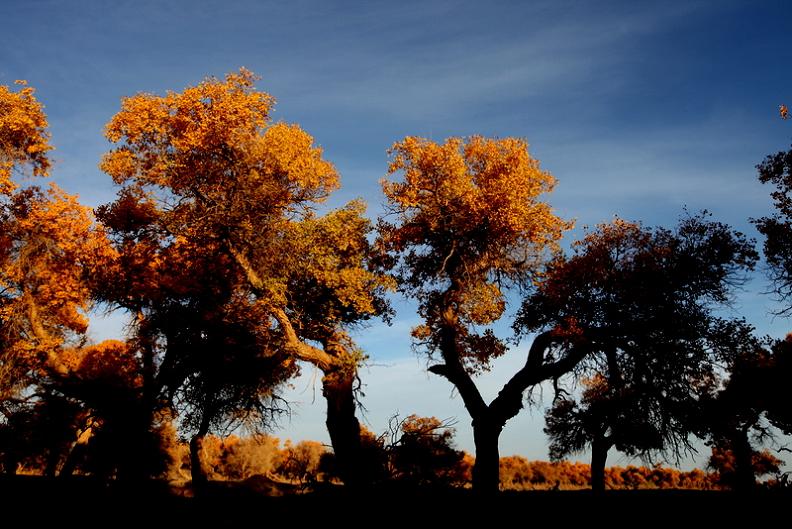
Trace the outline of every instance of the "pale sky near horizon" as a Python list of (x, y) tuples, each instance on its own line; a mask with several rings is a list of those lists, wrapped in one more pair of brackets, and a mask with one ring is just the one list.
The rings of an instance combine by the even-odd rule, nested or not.
[[(103, 126), (119, 107), (120, 98), (141, 91), (161, 93), (197, 83), (207, 75), (221, 76), (244, 65), (263, 77), (257, 86), (278, 98), (275, 119), (298, 123), (313, 135), (342, 174), (342, 188), (329, 202), (332, 207), (359, 196), (368, 201), (372, 218), (380, 214), (382, 201), (378, 181), (386, 173), (386, 148), (407, 134), (440, 139), (455, 135), (522, 136), (529, 141), (532, 153), (559, 181), (549, 200), (561, 216), (576, 219), (578, 227), (567, 240), (580, 235), (582, 226), (611, 220), (614, 215), (652, 225), (673, 225), (684, 210), (709, 209), (716, 218), (758, 237), (748, 219), (770, 212), (769, 189), (757, 183), (755, 166), (768, 154), (790, 146), (792, 123), (778, 119), (778, 104), (792, 101), (792, 4), (784, 1), (538, 2), (418, 2), (114, 1), (76, 2), (6, 0), (0, 3), (0, 84), (27, 79), (46, 108), (55, 145), (53, 179), (92, 207), (112, 200), (116, 191), (109, 177), (97, 170), (98, 159), (110, 147), (102, 135)], [(413, 305), (396, 299), (397, 316), (391, 327), (376, 323), (356, 336), (372, 360), (362, 374), (369, 427), (381, 432), (394, 412), (457, 418), (459, 445), (473, 449), (468, 417), (448, 383), (424, 372), (425, 362), (410, 351), (409, 328), (417, 322)], [(289, 393), (295, 412), (277, 433), (283, 437), (326, 440), (319, 376), (308, 367)], [(732, 313), (745, 315), (763, 335), (783, 336), (790, 327), (789, 319), (769, 316), (775, 306), (761, 270), (738, 297)], [(502, 435), (501, 454), (519, 453), (538, 459), (547, 457), (541, 405), (510, 421)], [(489, 397), (524, 360), (525, 343), (499, 361), (481, 383)], [(119, 335), (123, 327), (119, 315), (96, 321), (91, 330), (96, 340)]]

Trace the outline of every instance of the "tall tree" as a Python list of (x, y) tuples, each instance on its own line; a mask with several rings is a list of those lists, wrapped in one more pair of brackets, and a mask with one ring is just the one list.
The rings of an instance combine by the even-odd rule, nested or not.
[(522, 406), (522, 394), (527, 387), (549, 376), (553, 369), (565, 369), (561, 364), (547, 367), (548, 371), (536, 380), (521, 373), (512, 378), (492, 403), (486, 403), (475, 382), (475, 375), (489, 368), (491, 361), (507, 352), (507, 346), (489, 329), (478, 332), (476, 327), (487, 326), (501, 319), (506, 306), (505, 289), (514, 286), (527, 286), (570, 224), (558, 218), (539, 196), (552, 190), (556, 181), (528, 154), (526, 142), (518, 139), (452, 138), (441, 144), (420, 138), (409, 137), (392, 146), (389, 174), (403, 173), (403, 181), (382, 181), (390, 216), (380, 221), (378, 245), (395, 268), (400, 290), (417, 301), (424, 324), (412, 330), (416, 343), (435, 362), (428, 371), (444, 377), (456, 387), (472, 420), (476, 453), (473, 481), (475, 490), (497, 492), (499, 467), (498, 438), (507, 420), (514, 416)]
[[(579, 406), (566, 396), (549, 412), (547, 430), (552, 439), (552, 454), (557, 457), (581, 450), (588, 444), (592, 449), (592, 488), (604, 489), (604, 467), (608, 450), (614, 446), (625, 453), (650, 457), (655, 454), (676, 458), (690, 448), (689, 437), (697, 431), (693, 416), (706, 392), (717, 385), (717, 368), (731, 323), (720, 320), (713, 310), (730, 300), (732, 288), (740, 284), (757, 258), (752, 242), (726, 225), (708, 220), (705, 214), (684, 218), (675, 230), (651, 229), (619, 220), (600, 226), (575, 245), (572, 257), (559, 257), (550, 263), (534, 293), (525, 300), (515, 325), (521, 332), (540, 332), (534, 340), (549, 339), (562, 328), (572, 328), (577, 339), (592, 344), (588, 355), (574, 365), (574, 376), (590, 381)], [(570, 346), (559, 340), (551, 356), (568, 355)]]
[(271, 335), (262, 355), (285, 354), (289, 359), (276, 365), (293, 374), (296, 360), (310, 362), (323, 370), (323, 390), (328, 402), (328, 428), (347, 482), (358, 481), (359, 424), (355, 416), (357, 368), (363, 356), (350, 340), (349, 327), (387, 311), (382, 294), (388, 283), (384, 276), (370, 271), (367, 265), (369, 223), (363, 217), (362, 204), (355, 203), (319, 218), (311, 210), (338, 187), (338, 175), (308, 134), (296, 125), (271, 122), (272, 97), (254, 89), (254, 76), (244, 69), (221, 80), (211, 78), (180, 93), (172, 92), (165, 96), (142, 94), (123, 100), (121, 111), (108, 124), (107, 137), (120, 145), (107, 154), (101, 167), (122, 187), (118, 200), (100, 214), (112, 228), (122, 252), (122, 270), (135, 270), (121, 292), (109, 294), (150, 322), (146, 314), (169, 304), (200, 306), (209, 313), (224, 313), (225, 302), (250, 304), (249, 313), (262, 335)]

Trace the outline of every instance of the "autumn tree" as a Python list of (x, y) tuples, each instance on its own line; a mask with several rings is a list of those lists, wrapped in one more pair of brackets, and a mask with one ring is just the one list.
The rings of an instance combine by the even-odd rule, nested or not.
[(587, 355), (577, 357), (570, 371), (573, 379), (586, 381), (580, 404), (563, 392), (562, 371), (553, 375), (558, 399), (548, 414), (547, 431), (551, 438), (551, 456), (556, 459), (592, 447), (592, 488), (604, 490), (604, 470), (608, 449), (615, 447), (625, 453), (650, 458), (657, 454), (675, 459), (691, 448), (689, 438), (697, 431), (694, 419), (702, 396), (717, 385), (720, 356), (731, 335), (726, 331), (735, 324), (718, 318), (715, 309), (730, 301), (733, 288), (739, 286), (757, 259), (751, 240), (702, 214), (683, 218), (675, 230), (660, 228), (650, 229), (620, 220), (600, 226), (574, 245), (572, 255), (551, 260), (535, 290), (524, 302), (514, 327), (521, 332), (538, 332), (533, 341), (548, 340), (552, 345), (546, 354), (556, 362), (575, 357), (576, 342), (587, 344)]
[(323, 444), (316, 441), (303, 441), (293, 444), (287, 441), (281, 463), (278, 468), (278, 472), (283, 476), (290, 479), (299, 481), (302, 484), (314, 484), (317, 482), (323, 457), (327, 454), (327, 448)]
[(528, 154), (526, 142), (518, 139), (452, 138), (441, 144), (420, 138), (409, 137), (392, 146), (389, 174), (404, 176), (401, 181), (382, 181), (389, 214), (379, 223), (379, 245), (394, 267), (400, 290), (417, 301), (424, 323), (412, 330), (417, 346), (434, 361), (428, 371), (444, 377), (454, 385), (472, 419), (476, 452), (473, 482), (476, 490), (492, 492), (498, 489), (498, 438), (506, 422), (521, 410), (523, 390), (551, 375), (553, 369), (566, 369), (560, 364), (534, 377), (526, 377), (522, 372), (506, 384), (493, 402), (486, 403), (475, 383), (475, 375), (489, 368), (492, 361), (506, 352), (507, 346), (487, 327), (501, 319), (506, 306), (505, 294), (508, 287), (529, 285), (540, 266), (570, 224), (558, 218), (539, 196), (552, 190), (556, 181)]
[[(357, 368), (364, 356), (350, 339), (349, 328), (387, 311), (382, 295), (389, 282), (367, 268), (369, 224), (359, 201), (319, 217), (312, 210), (338, 186), (338, 174), (311, 137), (298, 126), (271, 122), (272, 96), (254, 89), (254, 76), (244, 69), (221, 80), (211, 78), (180, 93), (171, 92), (164, 96), (141, 94), (123, 100), (121, 111), (107, 124), (107, 137), (118, 146), (106, 155), (101, 166), (121, 187), (118, 200), (100, 211), (100, 218), (112, 229), (120, 255), (118, 279), (105, 297), (139, 316), (141, 340), (151, 345), (161, 343), (175, 354), (147, 362), (150, 372), (181, 373), (167, 382), (163, 379), (153, 387), (191, 387), (189, 402), (199, 413), (193, 422), (198, 441), (218, 417), (234, 417), (238, 373), (247, 376), (253, 399), (295, 373), (297, 360), (314, 364), (323, 371), (323, 391), (328, 403), (327, 423), (334, 449), (349, 483), (361, 480), (355, 456), (360, 446), (360, 426), (355, 416)], [(212, 370), (204, 359), (233, 350), (237, 345), (222, 342), (226, 333), (218, 322), (230, 320), (232, 325), (242, 325), (249, 345), (245, 363), (229, 362), (220, 370)], [(173, 320), (169, 314), (177, 314), (177, 320), (194, 319), (190, 325), (163, 330)], [(250, 362), (258, 362), (263, 369), (249, 370)], [(217, 394), (229, 395), (218, 406)], [(219, 372), (230, 378), (215, 379)]]
[(34, 176), (47, 176), (52, 165), (47, 154), (52, 148), (49, 142), (48, 122), (42, 106), (35, 96), (35, 90), (23, 81), (16, 81), (22, 88), (15, 92), (5, 85), (0, 85), (0, 194), (6, 197), (13, 193), (19, 186), (12, 178), (14, 173), (29, 170)]
[[(46, 117), (31, 88), (20, 82), (22, 88), (17, 92), (0, 85), (0, 403), (8, 427), (18, 422), (14, 414), (49, 414), (53, 418), (49, 425), (40, 422), (54, 441), (49, 450), (53, 453), (65, 431), (56, 434), (49, 428), (62, 418), (64, 428), (69, 428), (72, 405), (52, 391), (51, 387), (71, 374), (65, 352), (83, 341), (88, 322), (86, 313), (90, 305), (90, 285), (88, 279), (112, 254), (103, 231), (95, 226), (90, 210), (54, 185), (45, 190), (35, 186), (20, 187), (14, 176), (47, 176), (51, 165), (47, 154), (50, 149)], [(6, 470), (13, 473), (15, 465), (8, 463)], [(47, 473), (53, 473), (54, 466), (49, 462)]]

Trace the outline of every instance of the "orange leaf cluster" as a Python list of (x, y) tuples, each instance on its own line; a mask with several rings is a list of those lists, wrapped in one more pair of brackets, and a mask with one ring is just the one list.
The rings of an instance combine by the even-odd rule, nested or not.
[(15, 190), (17, 186), (11, 179), (13, 170), (27, 165), (31, 167), (34, 176), (47, 176), (51, 164), (46, 154), (53, 148), (49, 144), (48, 123), (41, 104), (34, 96), (34, 90), (23, 81), (16, 82), (23, 87), (18, 92), (12, 91), (6, 86), (0, 85), (0, 194), (7, 195)]

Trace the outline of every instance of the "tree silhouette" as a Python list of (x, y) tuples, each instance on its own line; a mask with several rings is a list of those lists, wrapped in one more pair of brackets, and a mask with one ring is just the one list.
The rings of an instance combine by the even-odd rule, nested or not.
[(756, 486), (756, 477), (773, 471), (775, 458), (759, 450), (756, 445), (774, 437), (769, 425), (775, 426), (788, 435), (791, 431), (790, 414), (783, 382), (789, 374), (790, 339), (781, 340), (759, 339), (754, 336), (752, 327), (744, 323), (728, 325), (720, 334), (722, 338), (718, 351), (727, 370), (728, 379), (720, 386), (711, 388), (700, 405), (700, 435), (708, 439), (713, 448), (710, 466), (720, 473), (723, 484), (739, 491), (749, 491)]
[(560, 461), (572, 454), (581, 452), (588, 446), (591, 450), (591, 486), (594, 491), (605, 491), (605, 468), (608, 451), (614, 447), (625, 454), (633, 456), (646, 456), (663, 449), (663, 432), (659, 430), (663, 425), (657, 409), (651, 409), (651, 404), (633, 388), (620, 384), (618, 388), (611, 386), (603, 375), (596, 374), (591, 379), (583, 381), (584, 391), (579, 403), (569, 398), (556, 399), (551, 409), (547, 411), (545, 433), (551, 438), (550, 455), (552, 461)]
[[(568, 371), (588, 382), (580, 404), (563, 397), (548, 414), (547, 432), (552, 438), (551, 455), (556, 459), (583, 449), (588, 444), (592, 449), (592, 487), (604, 489), (604, 467), (608, 449), (614, 446), (628, 454), (647, 456), (661, 452), (677, 457), (689, 447), (688, 438), (696, 429), (690, 419), (703, 393), (716, 382), (716, 353), (710, 339), (723, 325), (712, 309), (729, 301), (731, 288), (741, 283), (743, 271), (752, 268), (757, 256), (749, 240), (720, 223), (709, 221), (704, 214), (683, 219), (676, 230), (652, 229), (619, 220), (596, 229), (575, 245), (572, 257), (552, 260), (534, 293), (526, 298), (514, 327), (521, 332), (539, 332), (533, 341), (548, 340), (554, 344), (547, 352), (555, 360), (574, 358), (576, 343), (588, 343), (586, 356), (578, 357)], [(553, 374), (557, 388), (564, 371)]]
[(789, 314), (792, 310), (791, 300), (792, 296), (792, 148), (787, 151), (780, 151), (765, 158), (757, 167), (760, 182), (773, 185), (775, 189), (770, 193), (776, 210), (772, 215), (752, 220), (758, 230), (765, 238), (763, 249), (774, 285), (774, 290), (783, 304), (780, 313)]
[(412, 487), (437, 487), (457, 485), (465, 481), (466, 468), (464, 463), (465, 453), (454, 448), (453, 438), (456, 432), (449, 421), (442, 421), (435, 417), (420, 417), (414, 414), (401, 419), (397, 416), (391, 418), (389, 428), (390, 439), (387, 446), (390, 478)]

